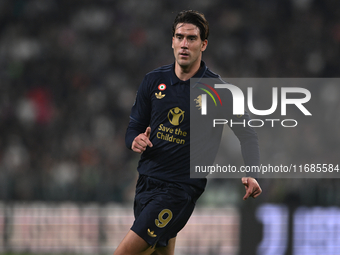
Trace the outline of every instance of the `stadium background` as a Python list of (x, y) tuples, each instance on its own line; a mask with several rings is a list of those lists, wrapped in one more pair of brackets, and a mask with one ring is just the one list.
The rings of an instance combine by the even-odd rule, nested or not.
[[(245, 1), (227, 0), (191, 1), (165, 0), (161, 1), (143, 0), (1, 0), (0, 8), (0, 253), (67, 254), (111, 254), (132, 221), (131, 209), (136, 175), (138, 156), (125, 149), (124, 136), (136, 90), (145, 73), (161, 65), (173, 62), (171, 43), (171, 25), (176, 12), (185, 9), (195, 9), (204, 12), (210, 24), (209, 46), (203, 57), (209, 67), (223, 77), (335, 77), (339, 76), (340, 2), (335, 0), (255, 0)], [(242, 202), (243, 189), (238, 180), (211, 180), (194, 216), (178, 241), (178, 254), (340, 254), (340, 190), (337, 179), (260, 179), (264, 192), (259, 199)], [(326, 128), (323, 121), (313, 123), (308, 130), (289, 133), (289, 140), (280, 136), (268, 138), (261, 134), (261, 153), (263, 157), (288, 162), (301, 158), (311, 161), (320, 155), (332, 162), (338, 160), (340, 154), (339, 145), (339, 86), (309, 87), (313, 97), (317, 98), (310, 111), (319, 112), (328, 120)], [(237, 154), (231, 145), (231, 155)]]

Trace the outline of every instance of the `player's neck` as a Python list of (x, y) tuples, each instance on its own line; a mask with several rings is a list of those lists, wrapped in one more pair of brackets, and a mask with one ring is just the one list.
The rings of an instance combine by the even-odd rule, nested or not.
[(201, 63), (201, 61), (197, 61), (191, 66), (184, 67), (179, 65), (176, 61), (175, 66), (175, 73), (178, 78), (183, 81), (185, 81), (193, 77), (198, 71), (200, 67)]

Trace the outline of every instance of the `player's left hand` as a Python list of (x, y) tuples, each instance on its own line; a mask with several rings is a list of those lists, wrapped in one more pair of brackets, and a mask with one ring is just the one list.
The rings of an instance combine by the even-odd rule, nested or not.
[(244, 197), (243, 196), (243, 200), (245, 200), (249, 197), (251, 197), (255, 198), (259, 196), (262, 192), (262, 190), (260, 186), (256, 180), (257, 179), (255, 179), (251, 177), (243, 177), (242, 180), (242, 182), (245, 187), (246, 193)]

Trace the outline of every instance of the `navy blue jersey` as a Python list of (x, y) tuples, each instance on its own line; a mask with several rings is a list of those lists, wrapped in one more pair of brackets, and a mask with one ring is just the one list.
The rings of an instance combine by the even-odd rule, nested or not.
[[(206, 184), (206, 178), (190, 178), (190, 80), (184, 81), (180, 80), (176, 75), (174, 71), (175, 64), (171, 64), (156, 69), (145, 76), (138, 90), (135, 102), (131, 110), (130, 121), (126, 135), (126, 146), (130, 148), (135, 137), (144, 132), (149, 125), (151, 128), (150, 140), (154, 147), (147, 147), (146, 151), (142, 153), (138, 166), (138, 170), (140, 174), (166, 181), (182, 184), (186, 187), (192, 187), (199, 196), (202, 193)], [(257, 165), (259, 161), (257, 138), (256, 134), (252, 129), (240, 130), (236, 127), (234, 131), (240, 140), (244, 144), (251, 140), (250, 149), (246, 149), (242, 148), (242, 153), (247, 165)], [(210, 71), (202, 60), (200, 69), (194, 76), (194, 78), (206, 78), (221, 79), (218, 75)], [(215, 140), (221, 140), (222, 128), (214, 134)], [(205, 152), (197, 148), (197, 158), (201, 157), (200, 153)], [(203, 147), (208, 148), (207, 144), (199, 142)]]

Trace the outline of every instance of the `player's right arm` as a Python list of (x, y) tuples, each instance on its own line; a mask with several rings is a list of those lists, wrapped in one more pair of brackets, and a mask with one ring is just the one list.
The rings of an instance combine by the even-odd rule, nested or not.
[(146, 149), (147, 146), (151, 147), (153, 146), (150, 140), (149, 141), (151, 130), (151, 128), (149, 127), (147, 127), (144, 133), (139, 134), (133, 141), (131, 147), (131, 149), (135, 152), (139, 153), (143, 153)]
[(135, 152), (140, 153), (144, 152), (148, 146), (151, 147), (153, 146), (150, 140), (151, 129), (149, 125), (151, 117), (151, 102), (149, 88), (150, 83), (146, 76), (140, 86), (137, 93), (136, 98), (131, 110), (130, 121), (126, 133), (125, 138), (125, 142), (127, 147)]

